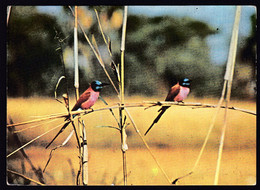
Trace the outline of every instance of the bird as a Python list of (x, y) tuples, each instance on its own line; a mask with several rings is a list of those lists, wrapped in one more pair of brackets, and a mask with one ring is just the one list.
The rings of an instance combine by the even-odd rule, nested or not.
[[(183, 100), (187, 97), (190, 92), (190, 82), (192, 81), (187, 78), (184, 78), (178, 82), (173, 86), (171, 88), (168, 93), (167, 97), (166, 97), (165, 101), (170, 101), (183, 102)], [(157, 123), (162, 116), (165, 112), (170, 106), (163, 106), (157, 111), (160, 112), (157, 117), (156, 117), (151, 125), (145, 133), (144, 136), (148, 133), (155, 123)]]
[[(84, 109), (88, 109), (92, 107), (94, 105), (98, 98), (101, 90), (104, 86), (109, 85), (108, 83), (103, 83), (97, 80), (94, 80), (90, 85), (86, 91), (82, 93), (77, 101), (71, 110), (71, 111), (75, 111)], [(55, 139), (60, 135), (70, 123), (69, 121), (69, 117), (70, 116), (66, 117), (65, 121), (68, 121), (68, 122), (64, 124), (62, 128), (60, 130), (52, 140), (46, 147), (46, 149), (50, 146)], [(73, 119), (76, 115), (72, 115)]]

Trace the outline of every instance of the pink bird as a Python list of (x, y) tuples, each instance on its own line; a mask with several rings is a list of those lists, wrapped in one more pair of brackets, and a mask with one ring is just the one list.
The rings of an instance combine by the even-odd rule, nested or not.
[[(182, 102), (188, 95), (190, 91), (190, 80), (187, 78), (185, 78), (179, 82), (172, 87), (171, 88), (165, 100), (166, 101), (173, 101)], [(144, 135), (146, 135), (153, 126), (156, 122), (157, 123), (162, 116), (165, 112), (170, 106), (162, 106), (161, 109), (158, 110), (159, 114), (155, 119), (152, 124), (145, 133)]]
[[(81, 95), (74, 106), (71, 111), (76, 111), (82, 109), (88, 109), (92, 107), (98, 99), (101, 89), (105, 86), (110, 84), (100, 82), (100, 81), (97, 80), (93, 81), (87, 90), (83, 93)], [(70, 122), (66, 123), (64, 125), (56, 135), (53, 139), (46, 147), (46, 149), (51, 145), (54, 140), (58, 137), (60, 133), (62, 133), (65, 129), (70, 123)], [(70, 118), (66, 118), (65, 121), (69, 119)], [(73, 119), (75, 116), (77, 115), (73, 115)]]

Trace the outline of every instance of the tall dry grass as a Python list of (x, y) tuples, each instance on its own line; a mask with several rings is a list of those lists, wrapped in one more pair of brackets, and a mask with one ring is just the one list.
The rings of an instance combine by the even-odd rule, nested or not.
[[(168, 175), (173, 179), (187, 173), (192, 167), (198, 155), (200, 148), (207, 133), (208, 127), (214, 112), (214, 108), (201, 108), (193, 109), (189, 107), (176, 106), (172, 106), (164, 115), (145, 138)], [(256, 174), (256, 117), (252, 115), (233, 110), (229, 110), (229, 115), (219, 182), (222, 184), (250, 184), (254, 183)], [(118, 126), (110, 112), (106, 110), (107, 111), (95, 112), (82, 117), (87, 127), (87, 134), (89, 150), (89, 184), (109, 184), (111, 183), (122, 184), (121, 146), (120, 137), (117, 130), (109, 128), (97, 127), (100, 126)], [(167, 182), (158, 169), (155, 163), (131, 125), (127, 127), (128, 140), (127, 140), (129, 148), (127, 159), (129, 169), (128, 184), (167, 184)], [(7, 116), (10, 115), (15, 123), (30, 120), (37, 116), (47, 115), (55, 113), (66, 112), (65, 107), (53, 99), (37, 97), (30, 98), (7, 98)], [(197, 169), (194, 174), (178, 182), (180, 184), (212, 184), (214, 176), (220, 132), (220, 128), (223, 122), (224, 109), (222, 109)], [(69, 165), (67, 165), (67, 159), (71, 159), (76, 171), (78, 168), (78, 163), (76, 143), (75, 137), (72, 137), (66, 147), (56, 151), (52, 161), (48, 167), (47, 172), (54, 176), (55, 181), (49, 178), (50, 183), (63, 184), (73, 184), (73, 180), (69, 171)], [(57, 133), (58, 129), (31, 144), (39, 147), (31, 146), (26, 149), (31, 157), (42, 169), (48, 159), (49, 151), (42, 148), (42, 146), (47, 144), (53, 137)], [(146, 110), (143, 108), (130, 108), (128, 109), (142, 134), (143, 134), (157, 115), (159, 107), (153, 107)], [(17, 134), (26, 142), (61, 123), (64, 119), (59, 119), (57, 122), (49, 123), (36, 128), (19, 133)], [(230, 105), (255, 111), (257, 103), (245, 101), (231, 101)], [(124, 102), (141, 102), (145, 100), (161, 100), (157, 97), (148, 98), (135, 96), (136, 97), (126, 97)], [(185, 102), (217, 103), (218, 99), (198, 99), (190, 97)], [(71, 130), (66, 129), (57, 139), (54, 144), (62, 143)], [(119, 102), (116, 98), (105, 98), (110, 105)], [(99, 108), (104, 106), (103, 101), (98, 101), (93, 108)], [(27, 126), (16, 126), (17, 130)], [(74, 98), (71, 98), (71, 104), (73, 104)], [(116, 110), (114, 114), (119, 114)], [(64, 180), (68, 178), (71, 180)]]

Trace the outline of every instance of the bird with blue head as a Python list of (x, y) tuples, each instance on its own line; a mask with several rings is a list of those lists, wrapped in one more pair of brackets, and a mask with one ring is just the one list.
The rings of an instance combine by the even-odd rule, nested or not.
[[(183, 102), (183, 100), (187, 97), (190, 92), (190, 84), (191, 80), (187, 78), (181, 79), (178, 83), (171, 87), (165, 100), (166, 101), (170, 101)], [(144, 135), (146, 135), (148, 133), (155, 123), (157, 123), (162, 116), (165, 112), (170, 106), (163, 106), (157, 111), (160, 112), (157, 117), (156, 117), (151, 125), (145, 133)]]
[[(90, 85), (86, 91), (82, 93), (74, 106), (71, 111), (76, 111), (82, 109), (88, 109), (92, 107), (95, 103), (96, 102), (103, 87), (109, 85), (108, 83), (103, 83), (97, 80), (94, 80)], [(58, 137), (60, 133), (62, 133), (65, 129), (70, 123), (69, 121), (67, 124), (66, 122), (63, 126), (53, 139), (46, 147), (47, 148), (51, 145), (54, 140)], [(69, 117), (65, 119), (66, 120), (70, 119), (69, 118)], [(76, 115), (73, 115), (73, 119), (75, 116)]]
[(76, 103), (72, 109), (72, 111), (75, 111), (79, 109), (79, 108), (84, 109), (88, 109), (92, 107), (95, 103), (96, 102), (103, 87), (109, 85), (108, 83), (103, 83), (97, 80), (96, 80), (92, 82), (87, 90), (83, 93), (81, 95)]

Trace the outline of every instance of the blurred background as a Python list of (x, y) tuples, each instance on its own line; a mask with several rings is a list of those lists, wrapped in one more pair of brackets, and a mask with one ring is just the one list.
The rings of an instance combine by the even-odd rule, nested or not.
[[(128, 95), (140, 95), (149, 96), (166, 94), (169, 87), (182, 78), (187, 77), (193, 81), (191, 95), (198, 97), (212, 96), (219, 97), (221, 92), (235, 12), (235, 6), (129, 6), (129, 13), (127, 25), (125, 65), (126, 81), (126, 91)], [(61, 61), (56, 50), (59, 44), (55, 38), (56, 30), (59, 34), (60, 38), (64, 39), (63, 48), (67, 76), (70, 80), (69, 88), (73, 91), (73, 33), (74, 19), (68, 7), (56, 6), (13, 6), (7, 30), (7, 96), (12, 97), (39, 95), (44, 96), (52, 96), (57, 80), (63, 73)], [(234, 79), (232, 92), (232, 96), (241, 99), (254, 99), (256, 95), (256, 6), (243, 6), (242, 10), (239, 34), (239, 41)], [(94, 35), (107, 68), (114, 81), (116, 81), (110, 66), (110, 58), (98, 27), (96, 16), (93, 8), (97, 8), (104, 32), (111, 40), (113, 57), (116, 64), (120, 63), (120, 45), (123, 10), (121, 6), (92, 7), (79, 6), (79, 19), (85, 31), (89, 36)], [(82, 93), (91, 81), (95, 79), (107, 82), (107, 78), (89, 46), (81, 31), (79, 30), (80, 89)], [(115, 93), (111, 87), (103, 93), (105, 94)]]
[[(170, 87), (180, 79), (186, 77), (191, 78), (191, 93), (185, 101), (217, 105), (222, 89), (236, 7), (232, 6), (129, 6), (126, 36), (125, 67), (125, 77), (126, 103), (164, 100)], [(66, 75), (69, 89), (70, 104), (75, 104), (73, 38), (74, 18), (68, 6), (12, 6), (7, 29), (7, 123), (17, 123), (43, 117), (47, 115), (67, 112), (66, 107), (54, 100), (54, 91), (57, 81), (64, 74), (59, 52), (55, 50), (59, 47), (57, 36), (64, 40), (62, 44)], [(187, 106), (172, 106), (145, 138), (158, 161), (172, 180), (184, 175), (193, 167), (216, 109), (211, 108), (193, 109)], [(7, 158), (7, 168), (50, 185), (74, 185), (79, 165), (77, 144), (74, 135), (64, 147), (57, 149), (46, 171), (42, 173), (52, 148), (61, 144), (67, 137), (72, 129), (71, 125), (56, 139), (49, 150), (44, 148), (57, 133), (57, 129), (38, 139), (24, 149), (27, 154), (26, 158), (20, 151)], [(256, 116), (229, 109), (228, 122), (220, 172), (219, 185), (252, 185), (256, 183)], [(110, 112), (107, 110), (82, 116), (87, 126), (87, 134), (89, 153), (89, 185), (123, 185), (120, 133), (116, 130), (103, 126), (118, 126)], [(239, 30), (238, 47), (230, 106), (256, 111), (256, 6), (242, 6), (241, 18)], [(78, 19), (90, 39), (94, 35), (106, 67), (114, 82), (117, 81), (110, 64), (111, 60), (99, 29), (94, 7), (97, 9), (106, 38), (110, 37), (113, 57), (116, 64), (120, 64), (120, 49), (123, 6), (78, 6)], [(126, 130), (129, 149), (127, 153), (128, 185), (169, 185), (133, 127), (129, 125)], [(178, 185), (211, 185), (214, 179), (219, 142), (225, 109), (221, 109), (196, 172), (189, 177), (179, 181)], [(82, 33), (78, 30), (79, 43), (80, 93), (84, 91), (92, 80), (109, 81)], [(8, 128), (7, 135), (7, 154), (65, 121), (62, 119), (54, 120)], [(159, 106), (146, 110), (142, 107), (128, 109), (142, 135), (157, 115)], [(111, 106), (119, 102), (112, 86), (105, 89), (100, 93)], [(34, 184), (29, 181), (8, 172), (8, 184)], [(66, 87), (63, 79), (57, 91), (59, 97), (66, 92)], [(93, 108), (104, 107), (103, 101), (98, 100)], [(114, 109), (115, 115), (119, 117), (118, 110)]]

